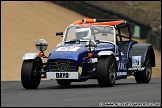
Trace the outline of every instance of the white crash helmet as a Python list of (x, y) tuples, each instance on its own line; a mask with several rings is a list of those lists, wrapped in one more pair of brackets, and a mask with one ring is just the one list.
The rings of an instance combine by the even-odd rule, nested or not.
[(76, 29), (75, 33), (76, 35), (76, 39), (78, 39), (79, 41), (79, 39), (83, 40), (87, 40), (88, 39), (89, 40), (91, 36), (91, 32), (90, 28), (78, 28), (80, 29)]

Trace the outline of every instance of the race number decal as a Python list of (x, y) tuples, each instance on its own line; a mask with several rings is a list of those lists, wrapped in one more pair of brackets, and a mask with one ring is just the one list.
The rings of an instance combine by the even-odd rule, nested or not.
[(81, 47), (75, 47), (72, 46), (68, 47), (60, 47), (55, 51), (76, 51)]
[(132, 56), (132, 65), (133, 69), (134, 67), (138, 68), (136, 67), (141, 67), (141, 56)]

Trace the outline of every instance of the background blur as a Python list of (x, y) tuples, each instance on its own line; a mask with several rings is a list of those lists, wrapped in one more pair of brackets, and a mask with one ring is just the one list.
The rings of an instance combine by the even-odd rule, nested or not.
[(22, 58), (25, 53), (30, 52), (40, 52), (35, 49), (35, 44), (37, 40), (43, 38), (48, 42), (48, 47), (44, 54), (48, 56), (49, 52), (63, 39), (60, 37), (56, 37), (55, 33), (60, 31), (64, 31), (67, 26), (76, 20), (87, 18), (100, 18), (107, 19), (112, 18), (125, 19), (130, 23), (131, 27), (132, 34), (134, 38), (132, 38), (140, 43), (149, 43), (153, 44), (155, 50), (156, 62), (156, 66), (153, 70), (153, 77), (161, 77), (161, 1), (65, 1), (49, 1), (51, 2), (43, 1), (1, 1), (1, 81), (8, 80), (20, 80), (21, 72)]
[(93, 18), (98, 18), (105, 19), (103, 18), (116, 19), (124, 19), (129, 22), (133, 37), (141, 39), (146, 39), (146, 42), (153, 44), (160, 52), (161, 50), (161, 46), (158, 44), (161, 44), (161, 1), (78, 1), (72, 2), (56, 1), (52, 1), (55, 3), (68, 9), (70, 9), (83, 15)]

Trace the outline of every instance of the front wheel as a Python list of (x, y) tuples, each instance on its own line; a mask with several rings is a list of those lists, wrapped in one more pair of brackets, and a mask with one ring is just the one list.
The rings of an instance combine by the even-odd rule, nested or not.
[(101, 87), (110, 87), (114, 86), (116, 79), (116, 75), (117, 67), (115, 58), (113, 56), (109, 56), (107, 57), (101, 57), (98, 59), (97, 68), (97, 74), (96, 72), (97, 76), (97, 79), (100, 86)]
[(144, 71), (141, 72), (139, 71), (134, 74), (135, 79), (137, 83), (149, 83), (151, 79), (152, 73), (151, 60), (149, 54), (147, 54), (145, 59), (144, 66), (145, 67)]
[(24, 88), (29, 89), (37, 89), (40, 83), (41, 77), (41, 72), (40, 74), (42, 62), (41, 59), (37, 58), (36, 59), (30, 60), (24, 60), (22, 65), (21, 72), (21, 82)]

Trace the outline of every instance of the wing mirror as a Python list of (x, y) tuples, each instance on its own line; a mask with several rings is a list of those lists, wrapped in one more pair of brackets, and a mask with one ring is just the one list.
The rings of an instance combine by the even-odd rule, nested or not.
[(56, 36), (60, 36), (63, 37), (63, 32), (56, 32)]

